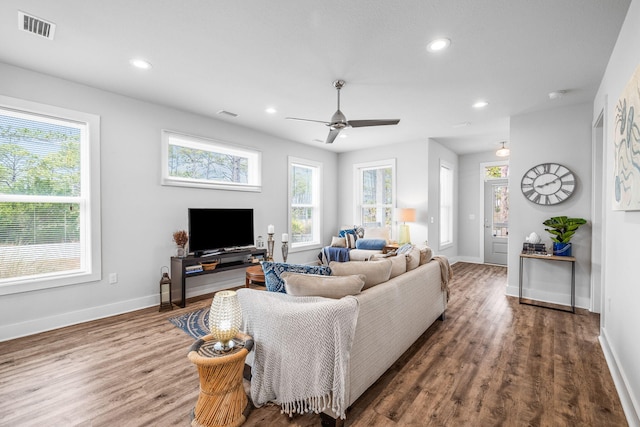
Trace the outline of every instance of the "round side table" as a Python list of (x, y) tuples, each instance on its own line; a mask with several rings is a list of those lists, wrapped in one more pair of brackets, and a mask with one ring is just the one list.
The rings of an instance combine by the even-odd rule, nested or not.
[(250, 284), (254, 283), (264, 285), (265, 283), (265, 278), (263, 270), (261, 265), (257, 265), (255, 266), (251, 266), (246, 269), (246, 274), (245, 287), (248, 288)]
[(194, 427), (237, 427), (244, 423), (245, 419), (243, 412), (249, 401), (243, 387), (243, 376), (244, 364), (246, 356), (253, 346), (252, 336), (240, 333), (234, 339), (236, 345), (231, 351), (224, 353), (218, 353), (213, 348), (215, 341), (212, 335), (208, 335), (198, 340), (192, 345), (188, 354), (189, 360), (197, 366), (200, 380), (200, 393), (194, 409), (194, 418), (190, 425)]

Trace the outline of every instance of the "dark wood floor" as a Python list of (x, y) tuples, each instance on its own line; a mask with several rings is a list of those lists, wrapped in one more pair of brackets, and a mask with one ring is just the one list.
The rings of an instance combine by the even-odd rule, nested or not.
[[(451, 299), (445, 322), (437, 321), (392, 368), (357, 401), (349, 411), (346, 426), (627, 426), (610, 374), (597, 341), (599, 317), (579, 309), (576, 315), (537, 307), (518, 305), (517, 299), (505, 297), (506, 268), (460, 263), (454, 265)], [(190, 412), (198, 396), (197, 371), (185, 357), (193, 339), (166, 321), (168, 317), (209, 305), (210, 298), (190, 303), (187, 308), (162, 313), (149, 309), (61, 329), (0, 344), (0, 426), (188, 426)], [(288, 417), (272, 406), (253, 410), (244, 426), (308, 426), (320, 424), (318, 414)]]

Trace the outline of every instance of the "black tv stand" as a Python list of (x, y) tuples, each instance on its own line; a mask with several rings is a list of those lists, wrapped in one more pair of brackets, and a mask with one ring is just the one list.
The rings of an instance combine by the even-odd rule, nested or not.
[[(249, 267), (266, 258), (266, 249), (252, 249), (237, 250), (230, 252), (224, 252), (205, 254), (199, 256), (191, 255), (183, 258), (175, 257), (171, 257), (171, 297), (172, 303), (182, 307), (186, 307), (186, 283), (189, 278), (236, 269)], [(204, 263), (209, 263), (218, 261), (218, 264), (214, 270), (189, 271), (188, 267), (198, 266)]]

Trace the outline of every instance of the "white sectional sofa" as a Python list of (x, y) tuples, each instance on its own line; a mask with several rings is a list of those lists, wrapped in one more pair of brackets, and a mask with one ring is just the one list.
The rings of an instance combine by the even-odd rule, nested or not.
[[(426, 263), (418, 265), (407, 271), (379, 284), (372, 286), (353, 296), (357, 300), (358, 314), (349, 355), (347, 388), (345, 397), (346, 407), (351, 405), (438, 319), (443, 319), (447, 307), (449, 268), (448, 262), (445, 258), (432, 259), (429, 253), (429, 259)], [(328, 407), (323, 410), (323, 426), (327, 419), (337, 425), (341, 425), (344, 421)], [(257, 349), (262, 345), (286, 352), (288, 343), (283, 342), (260, 343), (260, 337), (254, 337)], [(338, 267), (333, 269), (349, 272), (357, 270), (358, 264), (352, 262)], [(263, 292), (250, 289), (242, 289), (237, 291), (242, 303), (247, 301), (247, 293)], [(251, 315), (257, 317), (254, 308), (243, 306), (243, 315)], [(278, 294), (273, 298), (293, 299), (290, 295)], [(248, 366), (253, 364), (252, 353), (247, 359)], [(252, 335), (253, 330), (244, 331)], [(310, 352), (317, 350), (309, 347)], [(302, 376), (299, 381), (306, 381)], [(371, 261), (364, 264), (377, 262)]]

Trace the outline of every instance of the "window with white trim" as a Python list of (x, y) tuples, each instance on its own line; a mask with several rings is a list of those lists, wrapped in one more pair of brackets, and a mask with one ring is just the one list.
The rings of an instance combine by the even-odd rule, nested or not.
[(395, 159), (364, 163), (354, 165), (354, 181), (356, 185), (355, 196), (356, 194), (355, 224), (367, 227), (388, 227), (391, 236), (395, 199)]
[(99, 117), (56, 107), (0, 96), (0, 295), (92, 281), (101, 279), (100, 257), (99, 154)]
[(439, 239), (440, 249), (445, 248), (453, 244), (453, 199), (454, 179), (453, 166), (445, 162), (441, 162), (440, 167), (440, 184), (439, 188), (440, 204), (440, 235)]
[(321, 194), (322, 164), (317, 162), (293, 157), (289, 157), (289, 220), (291, 249), (319, 246), (321, 242)]
[(162, 185), (169, 185), (247, 191), (261, 191), (261, 153), (256, 150), (210, 139), (182, 134), (166, 130), (162, 130)]

